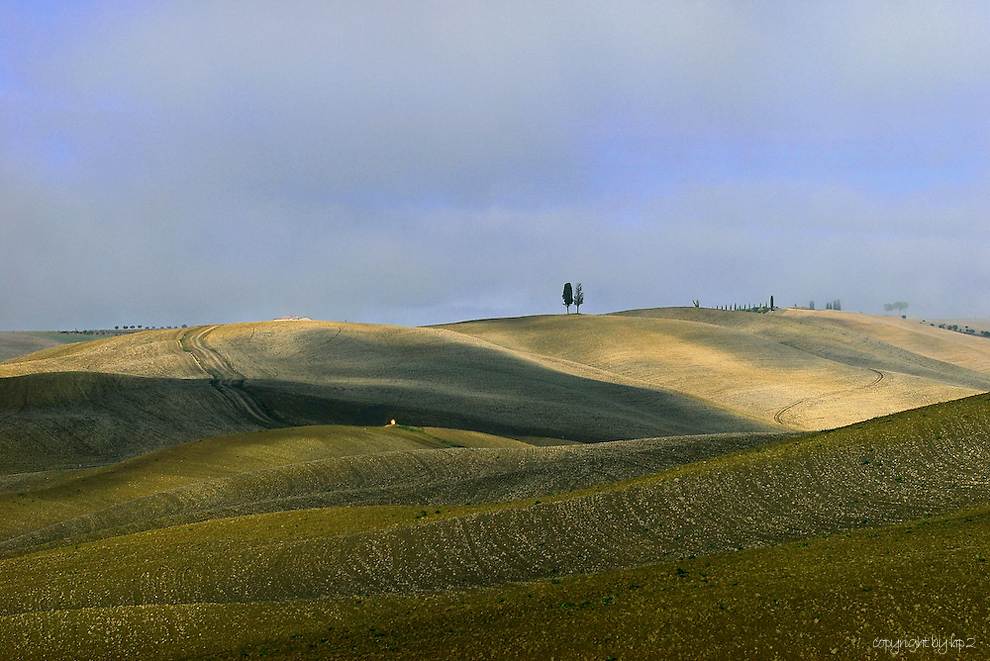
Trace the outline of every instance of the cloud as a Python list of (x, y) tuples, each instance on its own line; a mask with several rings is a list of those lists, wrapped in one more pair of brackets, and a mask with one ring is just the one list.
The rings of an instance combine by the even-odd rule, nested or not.
[(457, 318), (557, 311), (562, 281), (584, 281), (588, 312), (706, 300), (731, 303), (776, 292), (778, 300), (836, 297), (869, 311), (886, 298), (918, 296), (911, 309), (946, 315), (987, 314), (985, 225), (990, 137), (985, 108), (990, 96), (990, 47), (980, 30), (990, 10), (974, 3), (831, 3), (819, 6), (736, 3), (434, 3), (403, 7), (388, 3), (180, 3), (15, 5), (2, 37), (4, 66), (0, 73), (0, 196), (0, 278), (11, 285), (0, 297), (0, 327), (130, 324), (228, 321), (284, 315), (427, 324)]

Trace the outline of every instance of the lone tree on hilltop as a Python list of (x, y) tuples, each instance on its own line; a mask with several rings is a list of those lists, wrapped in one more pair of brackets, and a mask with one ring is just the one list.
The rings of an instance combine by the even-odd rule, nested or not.
[(563, 305), (565, 305), (566, 311), (569, 314), (569, 308), (574, 302), (573, 292), (571, 283), (568, 282), (564, 284), (562, 296), (563, 301)]
[(576, 306), (576, 312), (579, 313), (580, 307), (584, 302), (584, 296), (581, 283), (577, 283), (574, 289), (573, 298), (574, 305)]

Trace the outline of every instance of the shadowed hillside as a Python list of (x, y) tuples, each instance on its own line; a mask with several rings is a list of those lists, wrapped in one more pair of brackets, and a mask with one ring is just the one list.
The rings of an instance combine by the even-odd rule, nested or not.
[(257, 428), (241, 412), (237, 406), (206, 381), (146, 378), (83, 372), (57, 373), (52, 372), (0, 379), (0, 474), (108, 463), (202, 437)]
[(0, 391), (3, 395), (0, 437), (5, 452), (0, 471), (13, 472), (111, 462), (181, 442), (226, 433), (283, 426), (330, 424), (382, 425), (394, 418), (406, 424), (466, 429), (503, 435), (595, 441), (665, 435), (759, 431), (767, 426), (690, 397), (652, 387), (597, 379), (591, 371), (573, 374), (449, 331), (311, 322), (295, 324), (266, 323), (149, 332), (53, 348), (0, 365)]

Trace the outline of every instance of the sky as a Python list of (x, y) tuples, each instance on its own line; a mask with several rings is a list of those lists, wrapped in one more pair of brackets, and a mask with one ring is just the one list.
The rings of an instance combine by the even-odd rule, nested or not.
[(907, 301), (909, 317), (990, 318), (990, 4), (983, 2), (409, 2), (0, 0), (0, 330), (25, 330), (224, 323), (297, 315), (326, 320), (421, 325), (477, 318), (562, 313), (563, 282), (583, 283), (586, 314), (660, 306), (774, 303), (790, 306), (841, 299), (843, 310), (882, 314), (884, 302)]

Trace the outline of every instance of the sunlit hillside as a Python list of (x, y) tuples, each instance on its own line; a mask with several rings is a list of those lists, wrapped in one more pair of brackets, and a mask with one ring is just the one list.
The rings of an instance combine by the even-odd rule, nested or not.
[(576, 315), (467, 322), (445, 327), (546, 361), (565, 371), (597, 370), (601, 378), (682, 393), (768, 423), (804, 430), (828, 428), (930, 403), (958, 398), (990, 389), (990, 340), (915, 324), (898, 325), (882, 318), (844, 313), (781, 310), (766, 314), (687, 308), (668, 308), (595, 316)]

